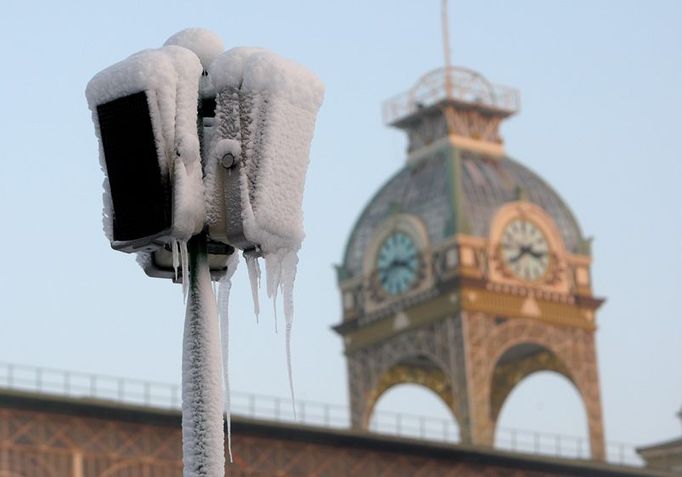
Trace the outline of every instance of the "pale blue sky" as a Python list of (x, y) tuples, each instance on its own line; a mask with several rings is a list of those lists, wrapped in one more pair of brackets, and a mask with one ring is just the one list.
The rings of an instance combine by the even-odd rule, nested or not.
[[(36, 2), (4, 1), (0, 9), (0, 106), (0, 206), (2, 254), (0, 360), (172, 382), (180, 381), (180, 346), (184, 311), (179, 286), (146, 277), (131, 257), (111, 250), (101, 230), (101, 182), (96, 141), (84, 96), (85, 85), (94, 73), (138, 50), (161, 45), (174, 31), (200, 25), (220, 33), (227, 47), (249, 45), (270, 48), (311, 68), (327, 83), (326, 99), (319, 116), (304, 204), (307, 230), (297, 284), (297, 313), (293, 336), (295, 386), (299, 398), (346, 403), (346, 380), (340, 340), (328, 328), (341, 318), (332, 264), (339, 261), (351, 226), (373, 192), (403, 163), (405, 142), (401, 133), (381, 125), (380, 102), (411, 87), (420, 75), (441, 64), (439, 1), (260, 1)], [(594, 236), (594, 281), (597, 294), (609, 298), (599, 315), (598, 350), (607, 439), (643, 444), (681, 435), (674, 413), (682, 406), (682, 321), (679, 296), (682, 291), (682, 159), (680, 152), (682, 97), (682, 3), (674, 1), (452, 1), (450, 10), (453, 63), (476, 69), (495, 82), (520, 88), (523, 110), (502, 127), (509, 154), (545, 177), (573, 208), (586, 235)], [(244, 267), (238, 273), (232, 299), (232, 380), (234, 389), (286, 396), (288, 391), (282, 334), (274, 335), (269, 304), (258, 327), (253, 317)], [(505, 426), (584, 434), (584, 413), (571, 386), (557, 377), (537, 375), (516, 390), (502, 415)], [(425, 401), (409, 399), (391, 395), (382, 406), (433, 415)]]

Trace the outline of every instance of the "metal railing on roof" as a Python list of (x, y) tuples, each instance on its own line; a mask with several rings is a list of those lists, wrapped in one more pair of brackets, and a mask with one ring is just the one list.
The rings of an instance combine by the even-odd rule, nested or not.
[(382, 109), (384, 124), (391, 124), (414, 113), (420, 109), (427, 108), (447, 99), (458, 102), (482, 107), (509, 115), (517, 112), (520, 108), (520, 95), (518, 89), (490, 83), (485, 77), (470, 69), (459, 67), (437, 68), (422, 76), (413, 88), (384, 102)]
[[(143, 380), (0, 362), (0, 388), (56, 396), (94, 400), (161, 409), (179, 410), (181, 406), (181, 389), (179, 385)], [(294, 416), (292, 400), (286, 398), (232, 391), (231, 396), (231, 412), (236, 416), (287, 423), (294, 423), (325, 428), (350, 429), (350, 414), (348, 406), (312, 401), (296, 400), (296, 415)], [(553, 433), (514, 429), (497, 428), (495, 448), (523, 453), (574, 459), (590, 459), (589, 442), (584, 438)], [(439, 442), (459, 442), (459, 428), (453, 420), (413, 414), (382, 411), (375, 411), (370, 422), (370, 432), (380, 434)], [(635, 451), (635, 445), (609, 441), (606, 446), (608, 462), (621, 465), (642, 466), (642, 460)]]

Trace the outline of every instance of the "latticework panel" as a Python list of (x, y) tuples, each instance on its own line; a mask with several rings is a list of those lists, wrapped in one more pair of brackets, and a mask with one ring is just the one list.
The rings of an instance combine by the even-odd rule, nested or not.
[[(510, 391), (509, 387), (517, 383), (531, 371), (546, 369), (560, 372), (574, 383), (584, 403), (587, 416), (592, 456), (596, 459), (604, 460), (604, 439), (594, 337), (594, 332), (580, 328), (553, 325), (530, 319), (499, 320), (484, 313), (464, 312), (464, 316), (467, 333), (468, 355), (469, 393), (486, 398), (476, 400), (473, 414), (475, 442), (479, 444), (492, 444), (494, 438), (495, 420), (498, 409), (493, 405), (501, 407), (503, 397)], [(522, 359), (503, 365), (499, 364), (500, 356), (519, 345), (538, 345), (548, 352), (535, 354), (534, 362)], [(502, 391), (503, 396), (495, 396), (496, 389)]]
[(182, 475), (181, 448), (181, 433), (179, 429), (141, 424), (47, 413), (0, 409), (0, 476), (51, 477), (165, 477)]
[(522, 477), (536, 477), (547, 476), (551, 474), (470, 463), (456, 462), (426, 458), (421, 456), (316, 444), (290, 443), (263, 438), (240, 436), (235, 442), (236, 463), (230, 469), (229, 475), (236, 477), (325, 477), (348, 476), (395, 477)]
[[(118, 420), (36, 411), (0, 409), (0, 477), (180, 477), (182, 473), (181, 429), (174, 419), (167, 419), (165, 424), (145, 424), (142, 416), (137, 416), (141, 422), (123, 422)], [(564, 468), (557, 473), (539, 471), (537, 463), (527, 466), (536, 470), (526, 470), (517, 465), (497, 464), (497, 459), (476, 455), (473, 459), (461, 458), (460, 452), (447, 453), (444, 448), (431, 453), (428, 447), (379, 440), (321, 431), (304, 430), (294, 427), (283, 433), (281, 428), (257, 427), (251, 430), (235, 432), (232, 440), (235, 463), (228, 465), (227, 475), (234, 477), (334, 477), (338, 476), (399, 477), (479, 477), (540, 477), (552, 475), (586, 475), (580, 471), (573, 474)]]
[[(434, 392), (440, 395), (439, 388), (447, 388), (451, 396), (445, 400), (462, 425), (466, 423), (466, 410), (463, 406), (466, 401), (463, 396), (464, 368), (462, 350), (462, 339), (458, 317), (449, 317), (394, 336), (388, 339), (354, 352), (348, 355), (349, 380), (352, 420), (354, 427), (363, 428), (367, 427), (372, 409), (380, 395), (388, 386), (381, 384), (384, 377), (395, 367), (413, 358), (424, 357), (437, 368), (437, 372), (442, 374), (444, 381), (441, 386), (430, 386)], [(398, 383), (392, 381), (389, 385)]]

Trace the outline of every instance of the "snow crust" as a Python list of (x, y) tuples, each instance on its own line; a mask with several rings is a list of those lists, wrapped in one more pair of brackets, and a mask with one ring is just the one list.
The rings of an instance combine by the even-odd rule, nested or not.
[(199, 80), (203, 70), (196, 55), (189, 50), (178, 46), (166, 46), (161, 50), (171, 57), (177, 74), (177, 85), (175, 101), (174, 142), (174, 151), (172, 175), (173, 181), (173, 223), (172, 236), (180, 240), (186, 240), (202, 230), (205, 218), (203, 179), (199, 140), (197, 134), (197, 117)]
[(265, 256), (284, 249), (290, 250), (299, 248), (304, 235), (302, 209), (303, 189), (316, 115), (322, 101), (324, 89), (319, 79), (304, 68), (269, 51), (247, 48), (232, 49), (220, 56), (212, 64), (209, 73), (219, 94), (233, 95), (235, 90), (239, 90), (241, 121), (242, 160), (244, 164), (242, 178), (243, 189), (242, 206), (246, 238), (259, 246)]
[(104, 188), (104, 230), (107, 237), (113, 241), (113, 210), (108, 181), (97, 112), (97, 106), (125, 96), (141, 92), (146, 92), (161, 173), (173, 182), (173, 212), (171, 237), (184, 242), (202, 229), (205, 217), (205, 211), (200, 150), (196, 130), (199, 81), (203, 70), (197, 55), (185, 48), (177, 46), (167, 46), (159, 49), (144, 50), (99, 72), (91, 79), (86, 88), (86, 95), (100, 145), (100, 164), (105, 175)]
[[(286, 329), (286, 351), (291, 394), (294, 395), (292, 374), (290, 340), (293, 323), (293, 291), (298, 259), (297, 254), (304, 237), (302, 206), (304, 184), (317, 112), (323, 100), (324, 88), (320, 80), (305, 68), (266, 50), (251, 48), (235, 48), (217, 57), (208, 70), (218, 95), (219, 113), (223, 108), (232, 110), (224, 118), (223, 130), (228, 133), (222, 140), (241, 141), (240, 158), (241, 212), (245, 236), (265, 259), (267, 295), (275, 302), (280, 289), (283, 295)], [(256, 314), (258, 314), (258, 277), (256, 265), (247, 260)]]
[(168, 176), (170, 168), (168, 159), (170, 146), (173, 142), (174, 131), (173, 124), (175, 109), (174, 102), (177, 78), (171, 57), (158, 50), (144, 50), (97, 73), (89, 82), (86, 88), (86, 96), (99, 142), (100, 167), (104, 173), (103, 222), (105, 234), (109, 240), (113, 241), (113, 209), (96, 106), (143, 91), (148, 92), (147, 96), (161, 173)]
[(191, 274), (191, 281), (183, 339), (183, 357), (182, 420), (184, 477), (216, 477), (224, 475), (224, 451), (222, 374), (220, 340), (220, 333), (217, 308), (206, 256), (193, 259)]
[[(232, 278), (239, 260), (237, 252), (229, 257), (227, 270), (219, 284), (216, 299), (207, 260), (188, 252), (188, 241), (208, 224), (229, 227), (240, 221), (245, 239), (254, 247), (244, 252), (257, 321), (260, 312), (259, 293), (261, 278), (260, 256), (264, 259), (266, 291), (275, 308), (275, 327), (278, 294), (282, 295), (286, 330), (286, 358), (291, 395), (294, 399), (291, 357), (291, 337), (294, 313), (294, 287), (300, 246), (304, 237), (302, 204), (303, 192), (316, 116), (323, 99), (324, 87), (317, 77), (302, 66), (260, 48), (235, 48), (224, 53), (222, 41), (213, 32), (191, 27), (171, 36), (162, 48), (142, 51), (100, 72), (88, 83), (86, 94), (100, 144), (100, 163), (105, 176), (103, 222), (106, 236), (113, 241), (113, 210), (97, 115), (97, 106), (118, 98), (145, 91), (149, 106), (160, 169), (173, 186), (173, 221), (169, 241), (176, 280), (180, 269), (187, 308), (183, 345), (183, 452), (185, 476), (224, 476), (223, 430), (222, 413), (226, 413), (229, 457), (231, 462), (228, 305)], [(216, 118), (209, 123), (204, 120), (204, 166), (197, 131), (198, 98), (216, 94)], [(220, 174), (238, 174), (239, 191), (230, 195), (224, 192), (225, 176)], [(150, 253), (138, 253), (138, 262), (148, 265)], [(239, 217), (225, 217), (237, 209)]]
[(183, 47), (195, 53), (201, 62), (202, 66), (206, 71), (213, 60), (224, 51), (224, 47), (222, 39), (215, 33), (205, 29), (193, 27), (182, 30), (172, 35), (164, 44), (165, 46), (172, 45)]
[[(322, 104), (324, 87), (319, 79), (305, 68), (266, 50), (254, 48), (234, 48), (217, 57), (209, 68), (209, 74), (218, 94), (219, 109), (226, 108), (231, 110), (231, 114), (225, 115), (223, 130), (228, 133), (222, 140), (241, 141), (240, 158), (241, 211), (245, 238), (254, 244), (265, 260), (267, 294), (275, 303), (279, 289), (283, 292), (286, 342), (287, 366), (292, 399), (294, 395), (291, 365), (291, 334), (294, 313), (293, 294), (299, 250), (304, 237), (302, 204), (303, 200), (303, 189), (317, 112)], [(247, 259), (255, 310), (258, 316), (258, 280), (257, 265)], [(216, 149), (225, 149), (217, 142)], [(240, 118), (237, 125), (234, 118)]]

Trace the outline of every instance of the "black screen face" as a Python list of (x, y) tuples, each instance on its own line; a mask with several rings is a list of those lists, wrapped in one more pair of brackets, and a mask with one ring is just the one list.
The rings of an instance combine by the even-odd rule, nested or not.
[(171, 227), (172, 214), (171, 209), (171, 195), (168, 179), (161, 174), (146, 94), (144, 91), (97, 106), (97, 111), (106, 166), (110, 186), (113, 205), (113, 233), (115, 241), (132, 241), (159, 234)]

